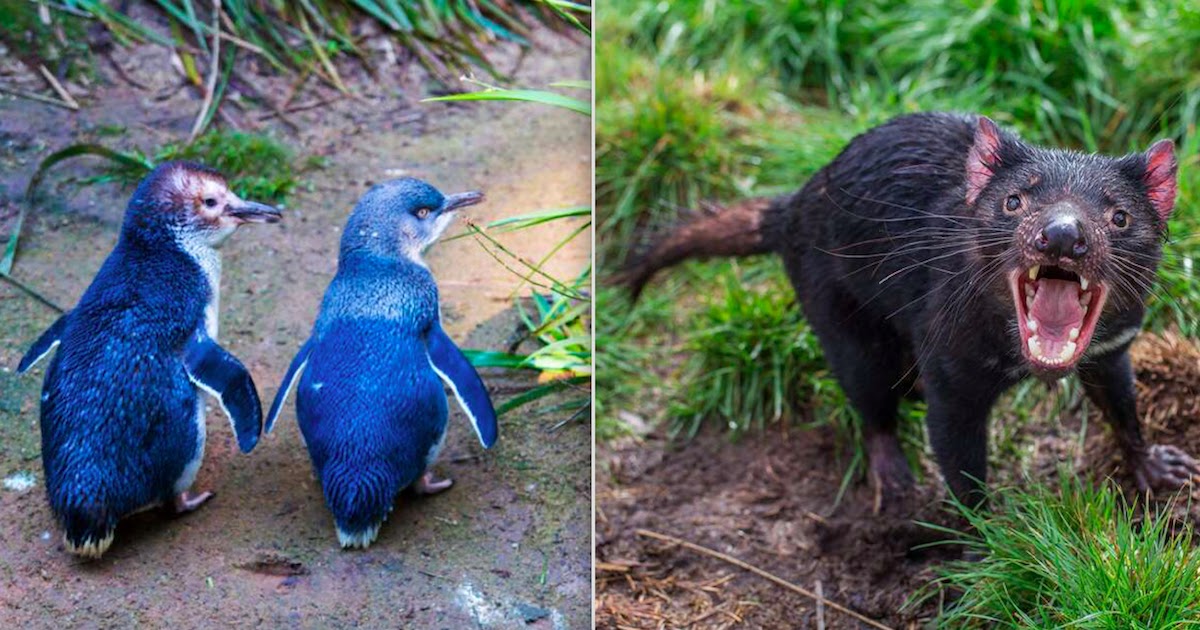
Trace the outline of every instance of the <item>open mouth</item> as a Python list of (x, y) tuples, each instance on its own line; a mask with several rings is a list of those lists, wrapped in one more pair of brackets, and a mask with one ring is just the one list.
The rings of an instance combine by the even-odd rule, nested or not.
[(1011, 273), (1009, 279), (1018, 319), (1023, 354), (1035, 367), (1045, 370), (1065, 370), (1075, 366), (1086, 350), (1107, 297), (1108, 289), (1104, 282), (1092, 282), (1074, 272), (1053, 265), (1036, 265)]

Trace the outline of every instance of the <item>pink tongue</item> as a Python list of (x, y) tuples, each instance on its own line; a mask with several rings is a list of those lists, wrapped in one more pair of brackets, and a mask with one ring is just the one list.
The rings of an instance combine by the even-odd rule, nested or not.
[[(1079, 284), (1073, 281), (1049, 279), (1043, 279), (1038, 282), (1036, 294), (1028, 314), (1037, 322), (1037, 335), (1046, 348), (1046, 342), (1056, 342), (1067, 343), (1070, 328), (1081, 328), (1084, 314), (1079, 302)], [(1054, 350), (1058, 350), (1059, 344), (1055, 344)]]

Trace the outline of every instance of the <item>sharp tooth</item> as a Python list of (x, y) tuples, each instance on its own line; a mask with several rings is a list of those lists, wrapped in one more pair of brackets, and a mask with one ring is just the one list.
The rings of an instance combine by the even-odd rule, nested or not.
[(1088, 290), (1089, 285), (1089, 281), (1084, 277), (1080, 276), (1080, 282), (1081, 290), (1085, 292)]
[(1037, 321), (1031, 317), (1027, 319), (1027, 329), (1032, 333), (1037, 333)]
[(1084, 310), (1086, 312), (1090, 304), (1091, 296), (1089, 292), (1084, 292), (1079, 295), (1079, 301), (1081, 306)]
[(1032, 310), (1034, 301), (1032, 297), (1027, 297), (1026, 299), (1026, 303), (1027, 311)]
[(1027, 298), (1031, 298), (1035, 297), (1035, 291), (1032, 285), (1027, 284), (1025, 287), (1025, 295)]
[(1040, 265), (1036, 265), (1029, 268), (1028, 272), (1028, 276), (1030, 280), (1036, 280), (1037, 278), (1040, 267)]
[(1031, 336), (1027, 342), (1028, 348), (1031, 354), (1036, 357), (1041, 357), (1041, 351), (1040, 342), (1037, 336)]
[(1079, 335), (1080, 330), (1077, 328), (1073, 328), (1069, 330), (1069, 334), (1068, 336), (1070, 341), (1072, 342), (1076, 341)]
[(1074, 354), (1077, 348), (1077, 343), (1070, 341), (1064, 345), (1059, 357), (1059, 360), (1064, 362), (1070, 359)]

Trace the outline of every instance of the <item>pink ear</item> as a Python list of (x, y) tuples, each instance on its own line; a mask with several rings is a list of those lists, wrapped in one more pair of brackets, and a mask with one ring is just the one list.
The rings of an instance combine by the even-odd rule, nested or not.
[(1166, 222), (1174, 207), (1177, 189), (1176, 177), (1177, 167), (1173, 141), (1165, 139), (1157, 142), (1148, 149), (1145, 154), (1147, 162), (1146, 168), (1143, 178), (1149, 200), (1162, 221)]
[(998, 155), (1000, 147), (1000, 131), (993, 121), (985, 116), (980, 116), (978, 120), (978, 127), (975, 133), (973, 144), (969, 151), (967, 158), (967, 185), (966, 200), (969, 205), (973, 205), (981, 192), (987, 185), (994, 174), (998, 161)]

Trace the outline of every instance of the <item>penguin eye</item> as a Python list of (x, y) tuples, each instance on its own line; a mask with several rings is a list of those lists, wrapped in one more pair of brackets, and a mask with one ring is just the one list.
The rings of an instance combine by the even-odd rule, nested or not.
[(425, 219), (429, 214), (431, 210), (427, 207), (422, 207), (416, 210), (415, 215), (418, 219)]
[(211, 208), (216, 207), (218, 203), (216, 199), (211, 197), (203, 199), (204, 206)]

